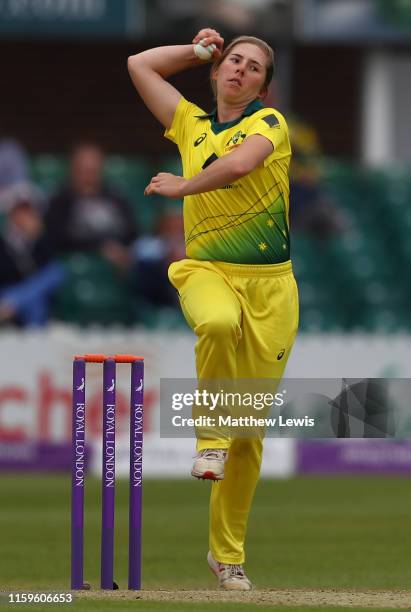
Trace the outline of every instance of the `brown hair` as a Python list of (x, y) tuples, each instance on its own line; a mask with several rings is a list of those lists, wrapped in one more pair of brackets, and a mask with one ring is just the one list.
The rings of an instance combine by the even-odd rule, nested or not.
[(274, 50), (264, 41), (256, 37), (243, 35), (235, 38), (230, 42), (219, 57), (213, 63), (210, 74), (210, 80), (212, 89), (215, 97), (217, 92), (215, 80), (212, 76), (215, 69), (218, 68), (225, 59), (232, 51), (237, 44), (244, 43), (248, 43), (253, 44), (261, 49), (265, 54), (267, 58), (266, 74), (263, 86), (266, 89), (270, 83), (273, 76), (274, 68)]

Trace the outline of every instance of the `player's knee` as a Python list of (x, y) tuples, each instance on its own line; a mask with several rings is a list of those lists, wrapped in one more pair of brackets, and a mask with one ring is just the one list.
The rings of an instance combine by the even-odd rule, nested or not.
[(218, 339), (222, 341), (225, 340), (236, 339), (239, 333), (239, 326), (237, 320), (233, 317), (231, 317), (225, 313), (222, 313), (218, 315), (209, 317), (208, 320), (197, 326), (196, 330), (196, 334)]

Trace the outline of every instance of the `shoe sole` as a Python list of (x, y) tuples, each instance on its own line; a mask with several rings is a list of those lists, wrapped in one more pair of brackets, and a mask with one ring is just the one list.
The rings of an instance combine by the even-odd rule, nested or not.
[(219, 481), (224, 479), (224, 474), (220, 475), (217, 475), (213, 472), (209, 470), (202, 473), (198, 472), (195, 472), (194, 469), (191, 473), (192, 476), (198, 479), (206, 480)]

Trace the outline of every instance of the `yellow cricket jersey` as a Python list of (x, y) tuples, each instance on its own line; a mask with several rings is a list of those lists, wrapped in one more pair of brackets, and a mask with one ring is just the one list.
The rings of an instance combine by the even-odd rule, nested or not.
[(171, 127), (165, 132), (165, 136), (177, 144), (182, 158), (184, 178), (188, 179), (196, 175), (218, 158), (229, 153), (251, 135), (260, 133), (273, 143), (273, 152), (252, 172), (229, 185), (209, 192), (186, 196), (184, 200), (184, 220), (186, 249), (187, 257), (192, 259), (244, 264), (273, 264), (288, 261), (290, 256), (288, 213), (289, 201), (289, 184), (288, 173), (291, 151), (286, 120), (276, 109), (264, 107), (259, 100), (254, 100), (237, 120), (219, 124), (216, 119), (216, 111), (206, 115), (201, 108), (181, 97), (176, 110)]

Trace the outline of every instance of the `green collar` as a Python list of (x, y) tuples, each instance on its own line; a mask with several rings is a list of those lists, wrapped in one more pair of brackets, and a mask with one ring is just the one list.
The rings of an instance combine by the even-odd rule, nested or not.
[(240, 122), (244, 117), (250, 116), (265, 107), (260, 100), (256, 99), (249, 104), (243, 112), (241, 116), (231, 121), (225, 122), (218, 122), (217, 117), (217, 107), (209, 114), (195, 116), (198, 118), (201, 119), (210, 119), (211, 123), (211, 128), (214, 134), (218, 134), (223, 131), (234, 126)]

